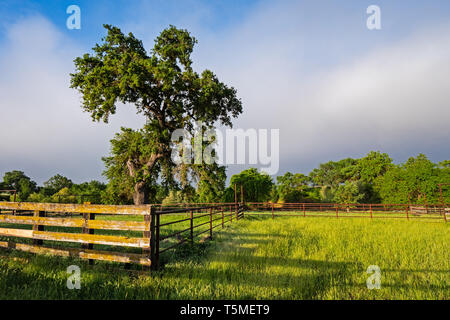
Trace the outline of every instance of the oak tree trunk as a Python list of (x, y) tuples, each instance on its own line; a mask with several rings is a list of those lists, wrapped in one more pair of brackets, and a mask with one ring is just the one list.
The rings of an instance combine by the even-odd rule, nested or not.
[(145, 182), (137, 182), (134, 187), (133, 198), (134, 204), (137, 205), (147, 204), (149, 201), (149, 194), (148, 190), (145, 185)]
[[(128, 168), (129, 174), (131, 177), (135, 177), (138, 168), (144, 168), (144, 173), (147, 174), (151, 173), (156, 163), (159, 159), (163, 157), (163, 153), (155, 153), (157, 154), (152, 154), (149, 158), (145, 163), (141, 163), (138, 159), (134, 159), (130, 158), (128, 159), (126, 164)], [(134, 204), (137, 205), (148, 204), (150, 196), (149, 191), (146, 185), (146, 181), (144, 180), (142, 181), (136, 182), (134, 186), (133, 197)]]

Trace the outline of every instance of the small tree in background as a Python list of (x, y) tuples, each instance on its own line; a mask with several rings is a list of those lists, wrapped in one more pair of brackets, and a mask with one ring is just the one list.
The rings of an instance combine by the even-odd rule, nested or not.
[(3, 182), (5, 189), (12, 189), (17, 190), (17, 201), (26, 201), (31, 194), (37, 190), (37, 186), (36, 182), (32, 181), (29, 177), (25, 175), (23, 171), (13, 170), (14, 171), (4, 173)]
[(44, 188), (48, 189), (50, 194), (53, 194), (59, 191), (64, 188), (71, 188), (73, 184), (73, 182), (69, 179), (68, 178), (58, 174), (43, 183)]
[(208, 203), (219, 202), (223, 197), (225, 189), (226, 177), (226, 168), (222, 166), (218, 166), (216, 163), (211, 165), (202, 165), (201, 167), (197, 168), (198, 172), (197, 174), (198, 178), (197, 189), (198, 197), (198, 201), (202, 203)]
[[(335, 192), (334, 196), (334, 200), (336, 203), (347, 204), (347, 205), (351, 204), (355, 204), (359, 202), (364, 196), (364, 194), (360, 192), (360, 187), (358, 182), (352, 181), (346, 181), (346, 182), (338, 187)], [(347, 212), (349, 212), (350, 208), (351, 207), (347, 206)]]
[(277, 188), (279, 197), (279, 201), (289, 203), (300, 202), (305, 199), (305, 195), (304, 191), (308, 186), (309, 178), (306, 176), (300, 173), (293, 174), (287, 171), (283, 176), (277, 176)]
[(394, 167), (393, 161), (387, 153), (382, 153), (378, 151), (370, 151), (366, 156), (358, 160), (357, 165), (357, 171), (359, 175), (361, 181), (368, 183), (373, 183), (377, 177), (382, 176), (390, 169)]
[(237, 185), (238, 203), (240, 200), (240, 186), (243, 186), (244, 193), (244, 197), (245, 201), (250, 202), (262, 202), (270, 200), (271, 196), (272, 188), (274, 184), (271, 177), (267, 174), (263, 172), (258, 172), (257, 168), (250, 168), (232, 176), (230, 180), (230, 185), (225, 191), (225, 202), (234, 202), (235, 198), (235, 192), (234, 188), (235, 184)]
[(420, 154), (416, 157), (411, 157), (403, 164), (393, 167), (375, 181), (376, 188), (380, 194), (381, 198), (384, 203), (415, 203), (425, 204), (425, 196), (429, 203), (439, 203), (439, 193), (438, 186), (439, 182), (448, 182), (445, 168), (438, 166), (432, 162), (424, 154)]

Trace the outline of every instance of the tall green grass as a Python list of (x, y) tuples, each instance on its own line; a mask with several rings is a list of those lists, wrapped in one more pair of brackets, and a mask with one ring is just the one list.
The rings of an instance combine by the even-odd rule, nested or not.
[[(118, 264), (98, 262), (92, 267), (82, 260), (56, 257), (38, 256), (24, 253), (0, 250), (0, 299), (7, 299), (450, 299), (450, 236), (448, 223), (386, 219), (375, 220), (354, 218), (349, 219), (286, 217), (247, 217), (215, 232), (214, 240), (196, 244), (192, 247), (188, 244), (174, 251), (170, 251), (161, 256), (162, 270), (151, 274), (120, 269)], [(67, 277), (66, 268), (72, 264), (80, 265), (82, 272), (81, 290), (69, 290), (66, 286)], [(381, 289), (369, 290), (365, 283), (369, 276), (366, 272), (369, 265), (378, 265), (381, 270)]]

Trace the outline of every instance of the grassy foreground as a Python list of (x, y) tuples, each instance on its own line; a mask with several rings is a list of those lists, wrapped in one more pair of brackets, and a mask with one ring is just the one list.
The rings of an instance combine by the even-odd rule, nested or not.
[[(152, 274), (126, 271), (114, 264), (99, 262), (92, 266), (81, 260), (43, 256), (0, 250), (0, 299), (450, 299), (450, 240), (449, 223), (437, 222), (384, 220), (283, 217), (247, 217), (216, 233), (214, 241), (197, 244), (192, 248), (188, 245), (174, 253), (168, 253), (162, 257), (163, 270)], [(73, 264), (79, 265), (82, 271), (81, 290), (69, 290), (66, 285), (68, 275), (65, 268)], [(365, 283), (369, 276), (366, 272), (369, 265), (378, 265), (381, 270), (381, 289), (369, 290)]]

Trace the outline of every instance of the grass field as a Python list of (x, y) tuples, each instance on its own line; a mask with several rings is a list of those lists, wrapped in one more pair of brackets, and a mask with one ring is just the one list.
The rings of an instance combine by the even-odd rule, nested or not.
[[(99, 262), (90, 267), (85, 261), (67, 258), (43, 256), (0, 250), (0, 299), (450, 299), (450, 235), (448, 223), (389, 219), (348, 219), (285, 217), (272, 218), (260, 216), (247, 216), (238, 222), (234, 222), (216, 233), (214, 240), (182, 247), (174, 252), (170, 251), (162, 256), (163, 270), (151, 274), (120, 269), (118, 264)], [(67, 277), (66, 268), (73, 264), (79, 265), (82, 271), (81, 290), (69, 290), (66, 285)], [(365, 280), (370, 276), (366, 272), (368, 265), (378, 265), (381, 270), (381, 289), (368, 290)]]

